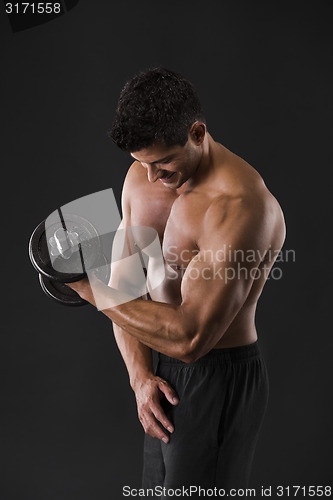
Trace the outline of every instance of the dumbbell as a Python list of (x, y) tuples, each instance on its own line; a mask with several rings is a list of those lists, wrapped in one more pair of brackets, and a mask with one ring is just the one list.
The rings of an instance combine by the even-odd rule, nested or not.
[(80, 216), (73, 214), (67, 214), (64, 218), (60, 209), (58, 211), (59, 216), (41, 222), (32, 233), (29, 243), (29, 256), (32, 264), (38, 273), (41, 287), (47, 295), (62, 304), (72, 306), (81, 306), (89, 303), (83, 299), (73, 290), (65, 284), (81, 280), (86, 276), (88, 271), (93, 270), (99, 279), (105, 283), (109, 282), (109, 268), (108, 261), (102, 251), (102, 243), (97, 231), (91, 222)]

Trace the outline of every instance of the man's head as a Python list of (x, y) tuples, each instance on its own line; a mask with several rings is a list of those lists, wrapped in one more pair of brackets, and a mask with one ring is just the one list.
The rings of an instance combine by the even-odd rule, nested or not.
[(114, 142), (123, 150), (129, 152), (148, 169), (149, 180), (153, 182), (158, 179), (163, 179), (174, 171), (172, 182), (164, 183), (174, 188), (178, 187), (190, 177), (198, 166), (202, 152), (201, 146), (206, 132), (205, 117), (196, 91), (191, 83), (180, 75), (164, 68), (156, 68), (139, 74), (127, 82), (120, 95), (117, 112), (110, 134)]

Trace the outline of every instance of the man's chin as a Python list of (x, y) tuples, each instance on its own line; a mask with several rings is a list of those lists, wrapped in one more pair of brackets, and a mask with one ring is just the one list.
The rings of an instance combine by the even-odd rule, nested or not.
[(175, 183), (167, 185), (165, 185), (165, 187), (171, 189), (176, 190), (180, 188), (184, 183), (185, 182), (178, 182), (176, 183), (175, 181)]
[(182, 187), (183, 185), (188, 179), (186, 177), (185, 179), (181, 176), (177, 177), (179, 178), (174, 178), (176, 179), (172, 182), (168, 183), (163, 182), (162, 184), (167, 188), (171, 189), (176, 190)]
[(183, 183), (184, 182), (180, 179), (175, 178), (174, 180), (173, 178), (171, 182), (165, 182), (161, 181), (164, 187), (171, 189), (178, 189)]

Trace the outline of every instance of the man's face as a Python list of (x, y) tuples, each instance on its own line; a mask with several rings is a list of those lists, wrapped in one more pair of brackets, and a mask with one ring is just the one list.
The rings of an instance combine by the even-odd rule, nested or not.
[(162, 182), (165, 186), (176, 190), (194, 174), (199, 164), (201, 156), (201, 148), (195, 145), (190, 137), (184, 147), (179, 145), (168, 147), (162, 144), (157, 144), (136, 152), (130, 153), (132, 157), (141, 163), (143, 167), (147, 169), (148, 180), (152, 183), (158, 181)]

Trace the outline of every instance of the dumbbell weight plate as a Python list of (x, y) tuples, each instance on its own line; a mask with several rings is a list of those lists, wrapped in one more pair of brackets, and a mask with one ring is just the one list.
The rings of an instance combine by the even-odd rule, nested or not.
[(86, 305), (89, 303), (83, 299), (73, 290), (64, 283), (51, 279), (44, 275), (39, 274), (39, 279), (41, 287), (45, 294), (52, 298), (58, 302), (64, 305), (73, 306), (81, 306)]
[[(88, 304), (88, 302), (80, 297), (79, 294), (69, 287), (66, 284), (48, 277), (39, 273), (39, 279), (42, 290), (50, 297), (54, 299), (61, 304), (69, 306), (80, 306)], [(107, 265), (107, 259), (102, 253), (96, 262), (97, 266), (94, 272), (99, 280), (106, 284), (108, 284), (110, 276), (110, 266)]]
[[(59, 256), (54, 259), (52, 264), (49, 252), (49, 247), (46, 240), (45, 221), (43, 221), (35, 229), (30, 239), (29, 246), (29, 253), (30, 259), (33, 265), (38, 272), (51, 279), (69, 283), (82, 279), (86, 275), (82, 270), (82, 263), (79, 251), (75, 251), (69, 259), (65, 259)], [(81, 246), (84, 257), (85, 270), (94, 267), (95, 256), (100, 254), (100, 240), (97, 232), (93, 225), (88, 221), (80, 217), (73, 215), (68, 215), (66, 218), (66, 230), (78, 233)], [(58, 222), (48, 228), (47, 233), (52, 235), (59, 228), (63, 226)]]
[(106, 257), (102, 252), (97, 258), (94, 263), (94, 267), (93, 271), (97, 278), (105, 284), (108, 284), (110, 279), (110, 265), (108, 265), (108, 261)]

